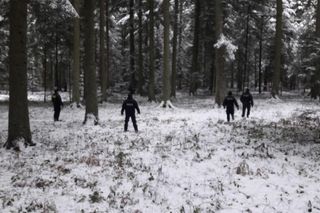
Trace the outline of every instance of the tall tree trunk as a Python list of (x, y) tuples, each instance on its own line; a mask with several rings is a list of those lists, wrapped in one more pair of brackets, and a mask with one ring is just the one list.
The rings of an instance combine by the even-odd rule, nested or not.
[(139, 25), (138, 40), (139, 38), (138, 45), (138, 82), (138, 93), (141, 95), (143, 95), (143, 33), (142, 35), (143, 31), (142, 10), (142, 0), (139, 0), (139, 10), (138, 14), (139, 20)]
[(46, 102), (46, 98), (47, 86), (47, 74), (48, 70), (47, 67), (48, 69), (47, 58), (47, 49), (46, 45), (44, 45), (43, 50), (44, 57), (43, 60), (44, 78), (43, 76), (44, 80), (43, 82), (44, 90), (44, 102)]
[(169, 35), (170, 33), (170, 15), (169, 11), (170, 5), (170, 0), (163, 0), (163, 6), (164, 32), (163, 37), (164, 35), (163, 42), (163, 70), (163, 78), (162, 97), (163, 107), (170, 107), (170, 63), (169, 65), (170, 57)]
[(148, 0), (149, 12), (149, 57), (149, 76), (148, 95), (149, 101), (155, 101), (155, 55), (154, 48), (155, 50), (154, 31), (154, 0)]
[(180, 54), (182, 51), (182, 41), (183, 37), (182, 33), (183, 17), (183, 1), (185, 0), (179, 0), (179, 14), (178, 35), (178, 41), (177, 58), (177, 89), (181, 90), (182, 88), (182, 67), (181, 62), (182, 64), (182, 59), (180, 58)]
[(109, 21), (109, 0), (106, 0), (106, 67), (107, 79), (107, 83), (106, 87), (109, 88), (111, 84), (112, 78), (110, 67), (110, 39), (109, 30), (110, 26)]
[(59, 67), (58, 54), (58, 38), (59, 40), (57, 30), (57, 24), (56, 24), (55, 41), (55, 88), (59, 90), (61, 90), (60, 84), (59, 73), (59, 69), (58, 65)]
[(199, 70), (199, 64), (198, 60), (199, 52), (199, 44), (200, 24), (200, 15), (201, 9), (200, 0), (195, 0), (195, 5), (194, 24), (194, 30), (193, 47), (192, 60), (191, 73), (190, 71), (191, 77), (191, 82), (190, 86), (189, 91), (190, 94), (195, 95), (198, 85), (197, 85)]
[[(315, 90), (315, 95), (319, 97), (320, 99), (320, 65), (319, 58), (316, 62), (315, 81), (312, 89)], [(320, 0), (317, 1), (316, 18), (316, 38), (319, 43), (320, 41)]]
[[(249, 79), (249, 74), (247, 66), (248, 64), (248, 55), (249, 49), (248, 51), (249, 37), (249, 28), (250, 12), (250, 4), (248, 3), (247, 11), (246, 28), (246, 32), (245, 49), (245, 58), (244, 65), (243, 82), (243, 86), (249, 87), (249, 82), (246, 80)], [(241, 89), (244, 90), (244, 88)]]
[(27, 41), (27, 0), (10, 0), (10, 8), (9, 17), (10, 25), (9, 48), (9, 68), (10, 72), (9, 81), (9, 115), (8, 138), (4, 146), (7, 148), (18, 148), (15, 140), (23, 139), (26, 145), (33, 145), (31, 136), (28, 107), (27, 90), (27, 49), (26, 45)]
[(100, 74), (101, 80), (100, 78), (101, 94), (101, 101), (107, 101), (107, 82), (106, 63), (106, 57), (105, 38), (105, 27), (106, 23), (105, 12), (105, 0), (99, 0), (100, 14), (100, 42), (99, 64)]
[(281, 67), (282, 39), (282, 17), (283, 9), (282, 0), (277, 0), (277, 6), (276, 25), (275, 45), (275, 51), (274, 68), (272, 86), (272, 95), (275, 99), (279, 94), (279, 90), (281, 71)]
[[(79, 87), (80, 79), (80, 17), (75, 17), (74, 19), (74, 23), (73, 46), (73, 72), (72, 91), (72, 100), (79, 108), (80, 104), (80, 91)], [(80, 9), (80, 4), (79, 0), (73, 0), (73, 5), (75, 9), (78, 13), (79, 15)]]
[(172, 97), (176, 97), (176, 87), (177, 69), (177, 55), (178, 31), (178, 23), (179, 5), (179, 0), (175, 0), (174, 3), (174, 21), (173, 32), (172, 51), (172, 69), (171, 88), (171, 95)]
[[(220, 47), (216, 47), (215, 50), (215, 61), (216, 79), (215, 84), (214, 84), (216, 88), (215, 95), (215, 99), (216, 105), (217, 103), (219, 107), (222, 105), (225, 94), (225, 81), (224, 64), (225, 46), (223, 45)], [(223, 12), (222, 0), (216, 0), (215, 20), (216, 26), (216, 40), (220, 39), (223, 34), (223, 15), (222, 10)]]
[(263, 43), (263, 33), (264, 21), (264, 17), (262, 14), (260, 21), (260, 30), (259, 47), (259, 82), (258, 80), (259, 84), (259, 94), (263, 93), (262, 92), (262, 51), (263, 45), (262, 47)]
[(84, 22), (84, 38), (85, 36), (84, 45), (85, 50), (84, 63), (85, 87), (85, 99), (86, 109), (84, 123), (86, 123), (89, 115), (94, 117), (94, 124), (98, 124), (98, 116), (97, 93), (96, 77), (95, 62), (95, 45), (94, 16), (94, 12), (95, 0), (84, 0), (84, 15), (85, 13)]
[(134, 92), (136, 88), (136, 82), (135, 63), (135, 47), (134, 28), (134, 0), (130, 0), (129, 7), (129, 12), (130, 20), (129, 18), (130, 28), (130, 69), (131, 77), (130, 88), (131, 92)]

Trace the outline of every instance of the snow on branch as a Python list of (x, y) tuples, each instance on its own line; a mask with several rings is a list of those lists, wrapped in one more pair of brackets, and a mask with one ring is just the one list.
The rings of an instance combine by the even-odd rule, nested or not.
[(45, 4), (49, 3), (49, 7), (53, 8), (54, 9), (58, 8), (61, 4), (61, 6), (64, 11), (65, 12), (70, 15), (78, 18), (80, 17), (76, 10), (70, 2), (69, 0), (39, 0), (39, 2)]
[(233, 44), (232, 43), (230, 39), (224, 36), (224, 34), (221, 34), (219, 39), (218, 40), (216, 44), (214, 44), (214, 45), (215, 48), (219, 48), (223, 46), (227, 48), (226, 49), (227, 57), (230, 61), (235, 60), (235, 53), (234, 55), (235, 51), (239, 48)]

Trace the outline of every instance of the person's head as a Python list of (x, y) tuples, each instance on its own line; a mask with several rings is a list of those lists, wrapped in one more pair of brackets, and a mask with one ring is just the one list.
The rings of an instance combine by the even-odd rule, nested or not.
[(245, 92), (245, 93), (249, 93), (250, 92), (248, 87), (247, 89), (246, 87)]
[(54, 90), (54, 93), (58, 93), (58, 89), (56, 87)]
[(230, 90), (228, 93), (229, 96), (232, 96), (232, 92)]
[(128, 100), (132, 100), (133, 98), (131, 93), (129, 93), (128, 96), (127, 100), (128, 98)]

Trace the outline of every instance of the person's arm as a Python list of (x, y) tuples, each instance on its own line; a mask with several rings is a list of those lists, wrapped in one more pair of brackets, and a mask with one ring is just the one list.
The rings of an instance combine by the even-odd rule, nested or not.
[(121, 115), (123, 115), (125, 108), (125, 101), (123, 101), (121, 112)]
[(254, 104), (253, 100), (253, 96), (251, 95), (250, 95), (250, 100), (252, 108)]
[(238, 110), (239, 108), (239, 106), (236, 99), (234, 97), (234, 103), (237, 108)]
[(61, 96), (59, 94), (59, 101), (61, 106), (63, 106), (63, 104)]
[(242, 104), (244, 100), (242, 99), (244, 99), (243, 94), (240, 96), (240, 100)]
[(140, 114), (140, 110), (137, 102), (135, 102), (135, 109), (137, 110), (138, 114)]
[(226, 105), (226, 97), (223, 102), (223, 106), (225, 109)]

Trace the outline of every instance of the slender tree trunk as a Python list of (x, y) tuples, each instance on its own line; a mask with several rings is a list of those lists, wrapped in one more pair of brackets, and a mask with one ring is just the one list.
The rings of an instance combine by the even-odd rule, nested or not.
[(262, 14), (261, 18), (260, 29), (259, 48), (259, 94), (263, 93), (262, 92), (262, 51), (263, 45), (262, 47), (263, 43), (263, 31), (264, 17)]
[(138, 37), (139, 41), (138, 48), (139, 48), (138, 53), (138, 93), (141, 95), (143, 95), (143, 33), (142, 35), (143, 31), (142, 10), (142, 0), (139, 0), (139, 10), (138, 14), (139, 20), (139, 28)]
[(100, 14), (100, 43), (99, 64), (100, 74), (101, 80), (100, 78), (101, 94), (101, 101), (107, 101), (107, 82), (106, 63), (106, 57), (105, 38), (105, 26), (106, 22), (105, 13), (105, 0), (99, 0)]
[[(73, 45), (73, 72), (72, 91), (72, 100), (79, 108), (80, 104), (80, 91), (79, 87), (80, 79), (80, 17), (75, 17), (74, 20), (74, 29), (73, 40), (74, 44)], [(79, 15), (80, 9), (80, 4), (79, 0), (73, 0), (73, 5), (75, 9), (78, 13)]]
[(26, 145), (33, 145), (31, 136), (28, 107), (27, 90), (27, 49), (26, 45), (27, 41), (27, 0), (10, 0), (10, 8), (9, 17), (10, 25), (9, 48), (9, 69), (10, 73), (9, 80), (9, 114), (8, 137), (7, 141), (4, 146), (7, 148), (14, 148), (19, 149), (16, 143), (17, 140), (22, 139)]
[[(249, 35), (249, 28), (250, 12), (250, 6), (248, 2), (247, 14), (246, 25), (246, 33), (245, 50), (245, 57), (244, 66), (243, 81), (243, 85), (244, 87), (246, 83), (248, 84), (245, 86), (249, 87), (249, 82), (247, 82), (248, 76), (249, 78), (249, 74), (247, 66), (248, 64), (248, 53)], [(244, 88), (241, 89), (244, 90)]]
[(181, 90), (182, 88), (182, 67), (181, 62), (182, 64), (182, 60), (180, 57), (180, 53), (181, 53), (183, 48), (182, 47), (182, 41), (183, 37), (182, 33), (183, 17), (183, 0), (179, 0), (179, 16), (178, 33), (178, 41), (177, 58), (177, 80), (178, 82), (177, 89)]
[[(319, 58), (316, 62), (315, 81), (313, 87), (315, 93), (320, 99), (320, 65)], [(317, 1), (316, 18), (316, 38), (319, 43), (320, 41), (320, 0)]]
[(135, 47), (134, 28), (134, 0), (130, 0), (129, 7), (129, 12), (130, 20), (129, 18), (130, 24), (130, 70), (131, 76), (130, 89), (133, 93), (135, 91), (136, 83), (135, 62)]
[(84, 122), (85, 124), (89, 116), (94, 116), (94, 124), (98, 124), (98, 116), (97, 93), (96, 77), (95, 62), (95, 45), (94, 16), (94, 12), (95, 0), (84, 0), (84, 15), (85, 13), (84, 22), (84, 38), (85, 36), (84, 45), (85, 51), (84, 64), (85, 86), (85, 101), (86, 109)]
[(200, 0), (196, 0), (195, 3), (195, 8), (194, 25), (194, 29), (193, 48), (192, 60), (191, 73), (191, 82), (190, 86), (189, 91), (190, 94), (195, 95), (198, 85), (197, 85), (199, 69), (199, 64), (198, 60), (199, 54), (199, 44), (200, 24), (200, 15), (201, 9)]
[(277, 6), (276, 25), (275, 45), (275, 51), (274, 68), (272, 86), (272, 95), (275, 99), (279, 94), (279, 90), (281, 71), (281, 67), (282, 39), (282, 17), (283, 9), (282, 0), (277, 0)]
[(109, 0), (106, 0), (106, 65), (107, 81), (106, 87), (109, 88), (111, 84), (112, 78), (110, 67), (110, 42), (109, 27), (110, 29), (109, 20)]
[(170, 29), (170, 15), (169, 11), (170, 5), (170, 0), (163, 0), (163, 8), (164, 28), (164, 36), (163, 40), (164, 44), (163, 51), (163, 80), (162, 95), (163, 107), (167, 107), (170, 101), (170, 63), (169, 65), (170, 57), (169, 37)]
[[(225, 94), (225, 81), (224, 64), (225, 46), (220, 46), (222, 47), (216, 47), (215, 50), (215, 62), (216, 78), (215, 85), (216, 89), (215, 94), (215, 100), (216, 104), (220, 107), (222, 105)], [(216, 0), (215, 21), (216, 19), (216, 40), (220, 39), (221, 35), (223, 35), (223, 15), (222, 10), (223, 12), (222, 0)]]
[(174, 21), (173, 32), (172, 51), (172, 70), (171, 89), (171, 95), (172, 97), (176, 97), (176, 87), (177, 69), (177, 55), (178, 31), (178, 23), (179, 5), (179, 0), (175, 0), (174, 3)]
[(47, 84), (47, 49), (46, 44), (43, 48), (44, 57), (43, 61), (44, 75), (44, 79), (43, 83), (45, 84), (43, 84), (44, 88), (44, 102), (46, 102), (46, 98)]
[[(59, 90), (61, 90), (59, 78), (60, 74), (59, 76), (59, 72), (58, 65), (59, 67), (58, 56), (58, 37), (57, 30), (56, 28), (55, 37), (55, 87)], [(56, 27), (57, 29), (57, 26)]]
[(155, 98), (155, 55), (154, 48), (155, 50), (154, 31), (154, 0), (148, 0), (149, 12), (150, 10), (149, 19), (149, 76), (148, 95), (149, 101), (153, 101), (157, 100)]

